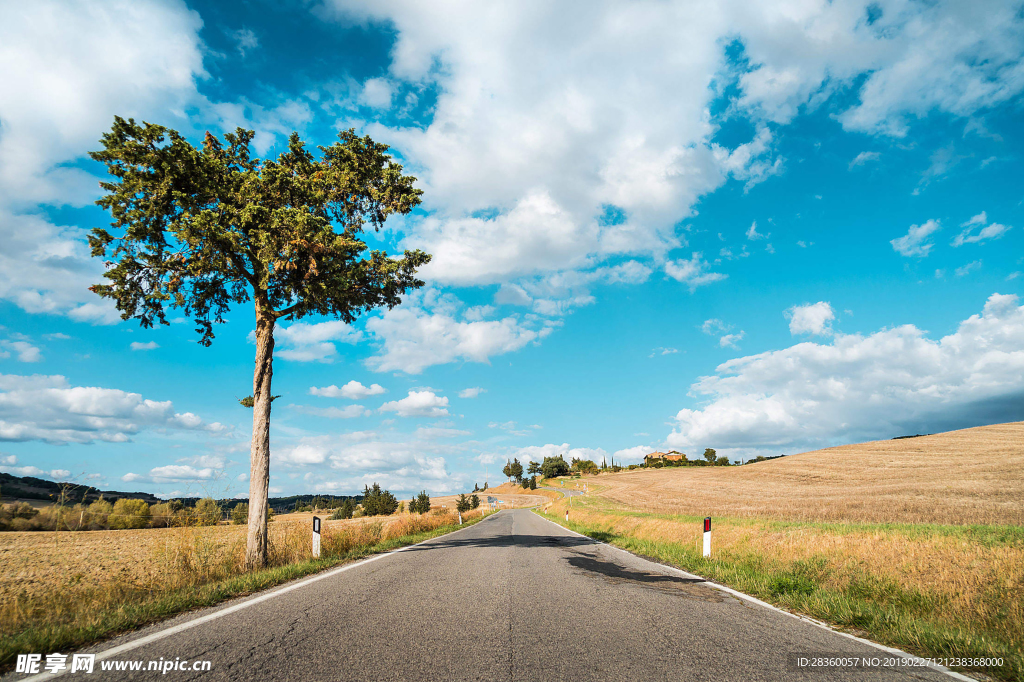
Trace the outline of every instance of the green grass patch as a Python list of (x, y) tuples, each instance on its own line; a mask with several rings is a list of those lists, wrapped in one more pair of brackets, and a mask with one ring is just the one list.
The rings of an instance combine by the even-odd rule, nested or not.
[[(865, 572), (845, 576), (838, 589), (831, 580), (833, 568), (825, 556), (793, 561), (772, 560), (751, 552), (721, 551), (713, 558), (706, 559), (690, 544), (648, 540), (573, 521), (566, 523), (562, 514), (547, 514), (537, 510), (543, 517), (577, 532), (659, 562), (668, 564), (738, 590), (791, 612), (803, 614), (881, 643), (929, 658), (1003, 658), (1003, 666), (975, 670), (1002, 680), (1024, 680), (1024, 643), (1019, 633), (1007, 632), (998, 622), (961, 620), (954, 624), (942, 619), (945, 598), (940, 595), (905, 589), (892, 580)], [(774, 528), (790, 526), (823, 529), (871, 526), (875, 532), (888, 532), (889, 528), (906, 529), (904, 525), (791, 523), (757, 520), (734, 519), (736, 523), (769, 524)], [(984, 538), (1016, 542), (1017, 533), (986, 532), (991, 527), (966, 527), (973, 541)], [(601, 513), (643, 518), (649, 517), (698, 522), (699, 518), (605, 511)]]
[[(715, 517), (716, 523), (726, 522), (737, 527), (763, 528), (770, 531), (796, 530), (809, 528), (837, 535), (858, 534), (877, 534), (896, 535), (910, 539), (937, 537), (950, 537), (987, 547), (1004, 546), (1024, 546), (1024, 527), (1007, 525), (954, 525), (932, 524), (790, 521), (759, 518), (737, 517)], [(703, 516), (640, 512), (626, 510), (603, 498), (587, 495), (573, 497), (573, 506), (601, 513), (623, 517), (659, 519), (692, 524), (696, 529), (702, 525)]]
[[(490, 515), (479, 518), (469, 519), (462, 525), (450, 525), (355, 548), (342, 555), (309, 560), (236, 575), (210, 583), (161, 591), (115, 586), (95, 590), (77, 589), (72, 593), (52, 593), (38, 611), (41, 615), (30, 620), (28, 626), (12, 633), (0, 626), (0, 672), (12, 669), (18, 653), (65, 653), (122, 633), (195, 609), (212, 606), (229, 599), (248, 595), (344, 564), (420, 542), (471, 526)], [(89, 616), (86, 622), (74, 616), (88, 610)], [(72, 599), (77, 608), (67, 609), (67, 599)]]

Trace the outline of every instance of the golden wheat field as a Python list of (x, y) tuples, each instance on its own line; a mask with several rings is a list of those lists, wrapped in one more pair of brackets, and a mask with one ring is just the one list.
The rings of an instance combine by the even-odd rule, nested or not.
[(830, 448), (737, 467), (690, 467), (655, 469), (602, 475), (592, 481), (599, 485), (601, 496), (633, 510), (659, 513), (770, 518), (784, 520), (907, 523), (1024, 525), (1024, 422), (1014, 422), (906, 439), (879, 441)]
[[(63, 532), (0, 532), (0, 606), (14, 599), (46, 594), (56, 589), (97, 586), (114, 582), (127, 586), (143, 588), (179, 579), (183, 571), (202, 579), (224, 571), (226, 563), (240, 557), (245, 541), (246, 526), (221, 526)], [(308, 557), (311, 544), (311, 513), (280, 515), (269, 526), (271, 552), (295, 560)], [(390, 517), (366, 517), (348, 520), (324, 520), (322, 533), (326, 539), (343, 531), (357, 532), (370, 526), (380, 526), (375, 531), (378, 538), (404, 535), (412, 514), (398, 514)], [(450, 523), (453, 515), (445, 513), (443, 518)], [(465, 516), (477, 516), (478, 511)]]

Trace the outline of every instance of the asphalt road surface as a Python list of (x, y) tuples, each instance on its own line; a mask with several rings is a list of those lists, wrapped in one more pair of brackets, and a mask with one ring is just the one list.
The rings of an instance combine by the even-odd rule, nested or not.
[[(652, 680), (950, 680), (948, 674), (926, 668), (894, 667), (862, 671), (798, 670), (790, 666), (793, 654), (824, 654), (892, 658), (886, 652), (714, 588), (703, 581), (574, 534), (526, 510), (502, 511), (472, 527), (308, 581), (187, 615), (94, 647), (95, 654), (151, 636), (149, 643), (111, 656), (108, 660), (209, 660), (208, 672), (100, 672), (100, 660), (93, 675), (74, 673), (61, 679), (186, 680), (304, 681), (389, 680), (619, 680), (633, 682)], [(208, 620), (192, 627), (180, 628), (205, 616)]]

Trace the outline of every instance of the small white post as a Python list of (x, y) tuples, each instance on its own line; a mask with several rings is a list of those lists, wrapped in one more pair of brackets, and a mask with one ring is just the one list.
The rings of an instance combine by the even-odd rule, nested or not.
[(314, 516), (313, 519), (312, 544), (312, 554), (314, 558), (319, 558), (321, 553), (321, 534), (320, 536), (321, 520), (319, 517)]
[(569, 520), (569, 513), (568, 508), (566, 512), (566, 515), (565, 519), (567, 523)]
[(706, 517), (704, 520), (703, 547), (703, 557), (709, 558), (711, 553), (711, 517)]
[(463, 525), (463, 521), (461, 511), (458, 511), (459, 525)]

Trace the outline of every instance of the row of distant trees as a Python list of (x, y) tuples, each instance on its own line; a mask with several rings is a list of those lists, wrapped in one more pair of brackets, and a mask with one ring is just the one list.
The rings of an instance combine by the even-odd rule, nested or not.
[[(552, 457), (545, 457), (542, 463), (530, 461), (525, 471), (531, 478), (524, 477), (524, 468), (517, 458), (507, 462), (503, 470), (504, 475), (510, 480), (527, 487), (538, 475), (547, 478), (570, 475), (596, 474), (607, 471), (616, 472), (626, 469), (690, 466), (733, 466), (727, 456), (719, 456), (714, 448), (706, 448), (702, 459), (689, 459), (684, 453), (672, 452), (668, 454), (681, 455), (679, 460), (659, 460), (625, 466), (616, 463), (613, 459), (603, 458), (600, 464), (588, 459), (572, 458), (570, 462), (566, 462), (563, 455)], [(745, 463), (758, 462), (778, 458), (759, 456)], [(532, 488), (536, 485), (534, 480)]]
[[(178, 499), (150, 506), (145, 500), (122, 498), (112, 503), (102, 498), (89, 504), (57, 505), (36, 509), (26, 502), (0, 505), (0, 531), (75, 530), (111, 530), (216, 525), (225, 518), (225, 510), (232, 524), (243, 525), (248, 524), (249, 506), (246, 502), (237, 503), (229, 511), (212, 498), (198, 499), (193, 506), (186, 506)], [(330, 500), (329, 506), (296, 505), (295, 511), (312, 511), (317, 508), (334, 509), (331, 519), (348, 519), (358, 516), (383, 516), (405, 511), (407, 503), (398, 501), (394, 494), (375, 483), (365, 487), (362, 502), (357, 504), (353, 499)], [(426, 514), (432, 510), (432, 504), (429, 495), (422, 491), (408, 502), (408, 510), (412, 513)], [(462, 512), (478, 508), (480, 504), (479, 496), (475, 492), (471, 495), (461, 494), (456, 503), (456, 509)], [(271, 518), (274, 511), (268, 508)]]
[[(89, 504), (57, 505), (36, 509), (26, 502), (18, 502), (0, 506), (0, 531), (69, 530), (120, 530), (185, 526), (202, 526), (217, 525), (224, 517), (224, 509), (212, 498), (199, 499), (194, 506), (186, 507), (181, 501), (175, 500), (152, 505), (141, 499), (120, 498), (113, 503), (101, 498)], [(247, 523), (248, 504), (240, 503), (231, 510), (231, 519), (235, 524)]]

